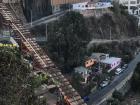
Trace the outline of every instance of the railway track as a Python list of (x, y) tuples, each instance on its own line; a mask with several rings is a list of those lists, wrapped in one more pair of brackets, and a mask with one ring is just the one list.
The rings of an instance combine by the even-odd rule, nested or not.
[(34, 64), (36, 64), (43, 70), (52, 76), (52, 79), (55, 81), (57, 81), (57, 85), (61, 93), (64, 97), (64, 98), (68, 105), (87, 105), (83, 100), (76, 90), (72, 87), (68, 80), (64, 77), (60, 71), (47, 55), (37, 43), (33, 37), (32, 39), (32, 36), (29, 30), (25, 28), (19, 19), (17, 19), (7, 7), (4, 3), (0, 3), (0, 12), (2, 15), (6, 23), (8, 23), (11, 28), (13, 29), (16, 34), (16, 36), (20, 38), (23, 45), (25, 46), (29, 53), (31, 53), (33, 55), (34, 61), (33, 59)]

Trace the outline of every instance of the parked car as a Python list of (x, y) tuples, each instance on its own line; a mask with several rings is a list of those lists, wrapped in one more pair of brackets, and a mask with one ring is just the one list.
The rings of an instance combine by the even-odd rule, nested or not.
[(100, 85), (101, 88), (106, 87), (108, 84), (109, 86), (110, 80), (106, 79), (107, 80), (102, 81)]
[(128, 64), (124, 64), (122, 68), (122, 69), (126, 69), (128, 66)]
[(89, 101), (89, 97), (88, 96), (84, 96), (86, 97), (83, 97), (84, 102), (88, 102)]
[(124, 69), (120, 68), (117, 68), (115, 72), (116, 75), (118, 75), (123, 72)]

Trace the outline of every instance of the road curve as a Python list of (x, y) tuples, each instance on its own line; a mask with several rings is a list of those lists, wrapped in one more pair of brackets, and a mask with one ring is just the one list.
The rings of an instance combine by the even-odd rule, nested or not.
[[(52, 15), (44, 17), (40, 19), (36, 20), (31, 23), (25, 24), (24, 26), (28, 29), (32, 28), (36, 26), (43, 25), (41, 24), (46, 24), (52, 22), (56, 20), (60, 17), (64, 15), (67, 11), (66, 9), (66, 11), (62, 11)], [(32, 24), (32, 25), (31, 26), (31, 24)]]
[(87, 105), (100, 105), (100, 102), (106, 98), (104, 97), (108, 96), (106, 95), (110, 93), (110, 91), (114, 91), (114, 90), (120, 83), (122, 81), (132, 73), (133, 73), (133, 72), (135, 69), (137, 65), (140, 61), (140, 52), (129, 64), (127, 69), (123, 73), (119, 75), (119, 78), (118, 78), (112, 83), (106, 87), (101, 90), (97, 90), (95, 93), (91, 93), (89, 96), (90, 99), (87, 103)]

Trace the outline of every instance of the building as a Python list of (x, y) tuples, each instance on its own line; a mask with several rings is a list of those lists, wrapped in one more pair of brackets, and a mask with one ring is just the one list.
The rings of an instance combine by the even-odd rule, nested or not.
[(80, 66), (81, 67), (76, 67), (75, 69), (75, 73), (79, 73), (84, 80), (83, 83), (87, 83), (88, 78), (90, 75), (90, 74), (92, 71), (84, 67)]
[(94, 65), (96, 62), (94, 59), (89, 58), (85, 60), (85, 67), (88, 68)]
[(15, 41), (13, 37), (6, 35), (1, 35), (0, 33), (0, 47), (19, 47), (18, 43)]
[(94, 10), (99, 9), (104, 9), (114, 6), (111, 4), (111, 0), (110, 2), (108, 1), (103, 1), (97, 2), (93, 1), (95, 2), (87, 2), (77, 3), (73, 4), (73, 10), (91, 10), (96, 9)]
[(105, 68), (107, 68), (105, 69), (109, 72), (117, 67), (121, 64), (121, 58), (114, 57), (110, 57), (109, 54), (101, 53), (92, 53), (91, 57), (90, 58), (95, 60), (96, 62), (100, 64)]
[(62, 10), (69, 9), (71, 8), (71, 4), (86, 1), (90, 1), (88, 0), (23, 0), (22, 4), (23, 10), (28, 21), (32, 21), (36, 20), (45, 16), (47, 16), (60, 11)]
[(90, 1), (88, 0), (51, 0), (51, 3), (53, 6), (58, 5), (68, 4), (72, 4), (81, 2)]
[(101, 53), (92, 53), (91, 57), (90, 58), (94, 59), (98, 62), (101, 60), (108, 58), (109, 58), (109, 54)]
[[(122, 5), (127, 7), (129, 14), (135, 15), (139, 15), (140, 13), (140, 0), (118, 0), (119, 4), (123, 4)], [(114, 1), (115, 1), (116, 0), (114, 0)]]
[(107, 69), (108, 73), (109, 72), (114, 69), (118, 67), (121, 63), (121, 58), (113, 57), (109, 57), (100, 61), (101, 64), (105, 64), (104, 65)]
[(92, 55), (88, 58), (85, 60), (85, 66), (86, 68), (90, 68), (91, 67), (97, 63), (101, 60), (106, 58), (109, 57), (109, 54), (101, 53), (92, 53)]
[(52, 10), (53, 12), (57, 12), (64, 9), (68, 9), (72, 8), (71, 5), (75, 3), (79, 3), (91, 1), (92, 0), (51, 0)]

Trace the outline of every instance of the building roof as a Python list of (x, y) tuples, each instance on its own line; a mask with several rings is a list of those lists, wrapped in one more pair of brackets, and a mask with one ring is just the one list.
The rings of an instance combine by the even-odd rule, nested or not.
[(101, 62), (107, 64), (111, 64), (117, 61), (121, 60), (121, 58), (114, 57), (110, 57), (108, 58), (107, 58), (103, 60), (101, 60)]
[(95, 57), (93, 56), (100, 57), (102, 55), (107, 55), (104, 53), (92, 53), (91, 57)]
[(87, 2), (91, 0), (51, 0), (51, 4), (54, 5), (69, 4), (71, 4), (76, 3)]
[(98, 0), (101, 2), (113, 2), (110, 0)]
[(90, 58), (94, 59), (99, 60), (101, 56), (109, 56), (109, 54), (101, 53), (92, 53), (92, 54)]

